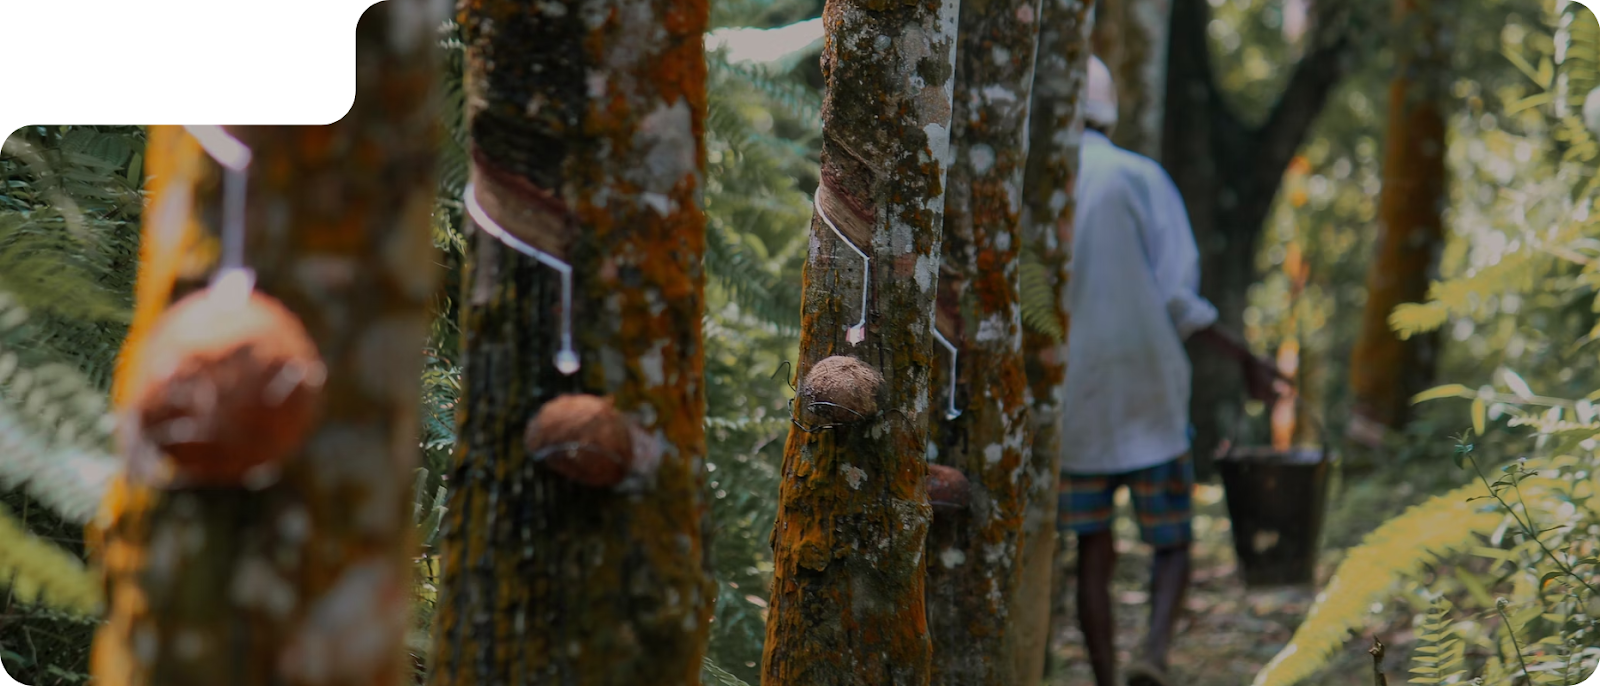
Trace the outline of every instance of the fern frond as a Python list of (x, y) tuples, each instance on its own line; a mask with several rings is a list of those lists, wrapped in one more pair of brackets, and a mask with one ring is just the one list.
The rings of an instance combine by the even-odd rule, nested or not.
[(731, 76), (763, 93), (773, 102), (810, 127), (819, 129), (821, 125), (820, 111), (821, 100), (814, 91), (802, 84), (788, 80), (766, 68), (744, 63), (730, 63), (722, 51), (707, 52), (707, 65), (712, 74)]
[(11, 489), (23, 488), (31, 496), (64, 520), (84, 525), (91, 520), (112, 478), (119, 469), (119, 463), (112, 455), (71, 447), (58, 447), (40, 437), (15, 416), (4, 404), (0, 404), (0, 467), (0, 484)]
[(1413, 650), (1411, 677), (1407, 682), (1426, 686), (1458, 682), (1464, 672), (1463, 668), (1465, 644), (1456, 634), (1451, 624), (1449, 614), (1453, 608), (1452, 602), (1441, 595), (1433, 600), (1427, 613), (1419, 618), (1416, 628), (1416, 645)]
[(1529, 250), (1506, 253), (1498, 263), (1482, 268), (1472, 275), (1434, 283), (1430, 289), (1427, 302), (1400, 304), (1389, 316), (1390, 327), (1403, 339), (1436, 330), (1444, 325), (1452, 317), (1473, 315), (1482, 301), (1482, 294), (1489, 293), (1515, 292), (1524, 293), (1532, 291), (1538, 278), (1550, 268), (1552, 261), (1549, 256)]
[(102, 602), (100, 586), (96, 577), (87, 570), (83, 562), (63, 549), (29, 534), (4, 508), (0, 508), (0, 579), (8, 582), (12, 595), (25, 603), (43, 605), (65, 612), (81, 615), (92, 615), (98, 612)]
[(1417, 573), (1440, 555), (1464, 549), (1480, 536), (1494, 530), (1504, 520), (1504, 513), (1475, 501), (1491, 495), (1484, 485), (1475, 484), (1435, 497), (1384, 523), (1366, 537), (1361, 545), (1349, 551), (1290, 642), (1257, 675), (1253, 686), (1291, 686), (1305, 679), (1325, 664), (1329, 655), (1345, 643), (1347, 632), (1366, 621), (1370, 606), (1382, 598), (1398, 577)]
[(715, 664), (710, 657), (703, 657), (702, 683), (713, 684), (717, 686), (749, 686), (745, 682)]
[(729, 232), (720, 221), (710, 221), (708, 225), (705, 258), (707, 271), (741, 308), (785, 330), (798, 331), (801, 306), (798, 291), (783, 285), (777, 275), (768, 269), (751, 250), (730, 240)]
[(1019, 292), (1022, 318), (1026, 326), (1037, 332), (1048, 336), (1057, 343), (1065, 342), (1065, 330), (1056, 306), (1058, 298), (1052, 278), (1045, 266), (1028, 251), (1024, 251), (1020, 266), (1020, 288)]

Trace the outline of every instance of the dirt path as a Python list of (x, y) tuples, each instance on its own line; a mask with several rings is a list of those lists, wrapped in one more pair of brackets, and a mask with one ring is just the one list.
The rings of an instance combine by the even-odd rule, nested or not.
[[(1202, 485), (1197, 489), (1193, 583), (1186, 601), (1187, 616), (1180, 621), (1170, 661), (1174, 686), (1249, 686), (1257, 673), (1289, 640), (1315, 598), (1313, 588), (1247, 592), (1238, 573), (1221, 486)], [(1149, 550), (1139, 542), (1124, 492), (1119, 499), (1119, 516), (1116, 529), (1119, 554), (1114, 590), (1119, 668), (1125, 666), (1143, 638), (1147, 623)], [(1073, 608), (1074, 581), (1069, 575), (1063, 592), (1070, 619), (1056, 628), (1049, 683), (1053, 686), (1092, 686), (1094, 682)], [(1370, 663), (1360, 638), (1353, 640), (1316, 682), (1316, 686), (1370, 686)], [(1386, 631), (1385, 642), (1391, 644), (1390, 659), (1385, 661), (1390, 683), (1404, 683), (1400, 669), (1408, 646), (1392, 644)], [(1331, 572), (1332, 555), (1323, 554), (1318, 580), (1326, 580)]]

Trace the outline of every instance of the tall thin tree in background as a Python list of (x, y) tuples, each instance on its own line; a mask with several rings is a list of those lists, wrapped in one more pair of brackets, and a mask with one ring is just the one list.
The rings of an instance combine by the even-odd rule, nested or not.
[(1102, 0), (1095, 5), (1092, 38), (1093, 49), (1112, 72), (1117, 88), (1119, 116), (1114, 138), (1116, 145), (1156, 159), (1161, 155), (1166, 108), (1170, 24), (1174, 0)]
[(963, 473), (968, 489), (963, 502), (951, 502), (934, 492), (935, 518), (928, 537), (928, 623), (933, 642), (932, 684), (1009, 686), (1015, 682), (1009, 642), (1014, 640), (1012, 608), (1020, 575), (1019, 557), (1029, 473), (1027, 469), (1029, 436), (1019, 286), (1022, 238), (1019, 226), (1028, 143), (1028, 125), (1040, 24), (1041, 0), (968, 0), (960, 10), (951, 141), (953, 162), (948, 175), (937, 320), (956, 351), (956, 368), (936, 376), (949, 380), (952, 371), (958, 384), (941, 386), (965, 390), (936, 404), (962, 412), (933, 422), (929, 458)]
[(1023, 283), (1040, 287), (1048, 296), (1049, 312), (1040, 314), (1048, 319), (1023, 329), (1023, 343), (1031, 432), (1027, 465), (1029, 484), (1022, 524), (1023, 547), (1019, 556), (1021, 579), (1012, 604), (1014, 677), (1018, 686), (1036, 686), (1044, 676), (1049, 645), (1057, 544), (1056, 522), (1066, 353), (1065, 342), (1070, 325), (1066, 290), (1076, 198), (1074, 188), (1079, 160), (1079, 147), (1084, 125), (1081, 104), (1084, 96), (1095, 0), (1046, 0), (1043, 4), (1029, 124), (1029, 148), (1024, 182), (1021, 226)]
[(1395, 306), (1424, 300), (1444, 239), (1446, 123), (1441, 108), (1448, 76), (1448, 31), (1441, 27), (1440, 17), (1452, 9), (1449, 0), (1396, 0), (1394, 8), (1396, 71), (1390, 83), (1387, 127), (1375, 252), (1368, 271), (1361, 332), (1352, 353), (1350, 383), (1355, 402), (1350, 430), (1353, 437), (1370, 444), (1378, 441), (1386, 430), (1401, 426), (1409, 415), (1410, 397), (1431, 382), (1436, 333), (1401, 340), (1388, 324)]
[(859, 0), (829, 0), (822, 13), (827, 39), (821, 60), (825, 82), (821, 176), (803, 285), (803, 317), (795, 417), (784, 455), (778, 517), (773, 532), (775, 566), (761, 679), (764, 686), (895, 686), (928, 684), (931, 653), (924, 606), (925, 538), (931, 515), (925, 480), (930, 401), (931, 368), (948, 360), (934, 345), (932, 325), (947, 170), (958, 2), (949, 0), (887, 5)]
[(701, 206), (706, 65), (702, 41), (709, 6), (702, 0), (474, 0), (462, 4), (459, 18), (468, 56), (466, 81), (472, 181), (464, 197), (473, 228), (462, 280), (461, 317), (464, 387), (430, 663), (434, 686), (499, 683), (698, 684), (714, 591), (705, 563), (703, 313), (705, 221)]
[[(1304, 31), (1299, 60), (1283, 67), (1289, 71), (1285, 86), (1260, 123), (1248, 121), (1231, 101), (1218, 77), (1209, 33), (1214, 22), (1210, 0), (1172, 0), (1170, 44), (1167, 65), (1164, 127), (1159, 159), (1182, 193), (1201, 256), (1201, 295), (1218, 307), (1220, 327), (1242, 332), (1250, 287), (1257, 282), (1256, 262), (1260, 237), (1286, 171), (1334, 89), (1350, 69), (1359, 36), (1371, 30), (1359, 0), (1320, 0), (1312, 4), (1309, 30)], [(1191, 452), (1201, 479), (1209, 473), (1211, 458), (1225, 435), (1236, 428), (1246, 390), (1235, 359), (1191, 345), (1194, 372), (1190, 419), (1196, 429)]]
[[(152, 191), (146, 212), (135, 323), (119, 365), (116, 402), (126, 416), (122, 451), (135, 461), (112, 490), (92, 534), (106, 569), (110, 613), (93, 646), (92, 676), (103, 685), (400, 684), (410, 677), (403, 641), (411, 607), (411, 468), (417, 463), (418, 382), (436, 276), (429, 237), (436, 118), (432, 103), (435, 18), (425, 0), (392, 0), (367, 12), (357, 28), (357, 98), (342, 121), (326, 127), (246, 127), (230, 133), (256, 152), (249, 168), (246, 263), (255, 270), (257, 289), (285, 305), (213, 311), (214, 316), (187, 321), (214, 288), (196, 293), (215, 265), (216, 244), (201, 227), (216, 227), (223, 208), (216, 167), (183, 128), (153, 127), (147, 158)], [(310, 433), (298, 450), (271, 463), (253, 464), (265, 446), (282, 448), (299, 428)], [(323, 400), (313, 428), (295, 411), (308, 387), (320, 387)], [(286, 330), (302, 326), (309, 337), (306, 350)], [(256, 315), (283, 325), (262, 333)], [(178, 413), (163, 425), (150, 424), (164, 412)], [(229, 337), (242, 330), (257, 336), (242, 342)], [(301, 364), (314, 353), (325, 365)]]

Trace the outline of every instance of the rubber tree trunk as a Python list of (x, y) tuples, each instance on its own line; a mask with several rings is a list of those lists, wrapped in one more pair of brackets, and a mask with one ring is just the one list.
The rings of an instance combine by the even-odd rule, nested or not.
[[(1019, 286), (1022, 239), (1019, 222), (1028, 145), (1028, 122), (1041, 11), (1040, 0), (966, 0), (960, 10), (951, 146), (954, 160), (949, 172), (943, 233), (941, 281), (937, 306), (944, 335), (957, 349), (955, 374), (961, 393), (942, 404), (954, 402), (963, 414), (933, 422), (931, 460), (964, 473), (969, 489), (965, 506), (946, 506), (935, 497), (935, 516), (928, 539), (928, 619), (933, 647), (932, 685), (1011, 686), (1015, 680), (1010, 653), (1013, 603), (1021, 572), (1019, 557), (1029, 474), (1027, 468), (1029, 437)], [(950, 369), (934, 376), (948, 386)]]
[[(544, 683), (639, 685), (698, 684), (715, 594), (705, 561), (703, 314), (705, 218), (701, 207), (706, 68), (701, 37), (709, 18), (704, 0), (473, 0), (462, 3), (459, 18), (467, 48), (466, 86), (473, 159), (468, 197), (479, 201), (488, 225), (474, 217), (462, 282), (463, 393), (430, 665), (433, 686)], [(571, 267), (571, 308), (563, 307), (561, 271), (490, 233), (493, 227)], [(568, 323), (579, 367), (562, 369), (562, 332)]]
[(1044, 0), (1029, 122), (1029, 150), (1023, 190), (1021, 234), (1024, 253), (1032, 253), (1053, 297), (1051, 304), (1061, 335), (1059, 339), (1029, 327), (1022, 332), (1031, 433), (1028, 461), (1029, 486), (1022, 523), (1021, 580), (1012, 602), (1014, 683), (1020, 686), (1038, 686), (1045, 675), (1050, 638), (1050, 610), (1052, 602), (1052, 569), (1057, 543), (1056, 521), (1066, 356), (1065, 341), (1070, 324), (1066, 297), (1075, 202), (1074, 190), (1083, 125), (1082, 102), (1086, 83), (1094, 0)]
[[(206, 488), (156, 487), (132, 473), (115, 484), (91, 533), (106, 570), (110, 613), (92, 645), (91, 670), (102, 685), (402, 684), (411, 678), (403, 643), (411, 607), (413, 537), (411, 484), (418, 455), (420, 373), (429, 320), (427, 305), (437, 279), (430, 240), (436, 113), (431, 107), (437, 18), (422, 0), (391, 0), (367, 12), (357, 28), (357, 97), (349, 115), (329, 127), (236, 127), (231, 133), (255, 151), (249, 174), (246, 263), (257, 271), (256, 289), (280, 300), (302, 323), (326, 367), (318, 424), (272, 485), (237, 483)], [(215, 227), (221, 206), (217, 168), (182, 128), (152, 128), (147, 155), (152, 194), (146, 214), (135, 321), (118, 375), (131, 375), (158, 349), (142, 350), (160, 311), (208, 278), (216, 245), (204, 227)], [(118, 382), (119, 409), (130, 406), (130, 383)], [(212, 455), (212, 468), (237, 454)]]
[[(927, 685), (931, 652), (925, 612), (925, 538), (931, 515), (925, 481), (930, 411), (937, 411), (930, 383), (932, 369), (949, 359), (934, 347), (932, 320), (939, 270), (958, 8), (956, 0), (887, 3), (876, 0), (829, 0), (822, 13), (827, 37), (821, 60), (825, 84), (821, 178), (803, 282), (798, 394), (793, 404), (797, 423), (785, 447), (778, 514), (773, 533), (775, 567), (762, 670), (764, 686)], [(856, 248), (872, 258), (866, 276)], [(860, 337), (849, 333), (863, 319), (866, 326)]]
[(1118, 96), (1118, 121), (1112, 139), (1119, 146), (1152, 158), (1158, 158), (1162, 149), (1163, 126), (1167, 89), (1170, 19), (1174, 0), (1104, 0), (1096, 4), (1092, 38), (1093, 51), (1106, 65), (1114, 79)]
[[(1255, 281), (1258, 240), (1287, 168), (1326, 102), (1329, 93), (1349, 69), (1352, 31), (1363, 30), (1345, 14), (1352, 5), (1334, 0), (1316, 3), (1308, 50), (1292, 67), (1286, 87), (1261, 124), (1250, 127), (1232, 110), (1214, 77), (1207, 29), (1212, 17), (1208, 0), (1173, 0), (1166, 103), (1169, 111), (1182, 115), (1166, 117), (1160, 158), (1184, 197), (1201, 256), (1201, 293), (1219, 309), (1219, 325), (1241, 333), (1249, 288)], [(1237, 362), (1209, 350), (1190, 347), (1194, 374), (1190, 416), (1196, 430), (1191, 450), (1202, 478), (1208, 477), (1215, 447), (1235, 426), (1245, 396)]]
[[(1444, 240), (1445, 168), (1446, 125), (1441, 109), (1450, 52), (1441, 38), (1438, 17), (1448, 3), (1437, 0), (1397, 0), (1393, 19), (1406, 37), (1394, 43), (1397, 51), (1396, 73), (1390, 84), (1382, 191), (1379, 204), (1376, 249), (1368, 271), (1361, 329), (1350, 359), (1350, 382), (1355, 401), (1352, 433), (1368, 440), (1386, 429), (1398, 428), (1409, 418), (1410, 398), (1431, 382), (1436, 337), (1430, 334), (1402, 341), (1390, 327), (1387, 319), (1398, 304), (1423, 301)], [(1378, 431), (1363, 431), (1363, 424)]]

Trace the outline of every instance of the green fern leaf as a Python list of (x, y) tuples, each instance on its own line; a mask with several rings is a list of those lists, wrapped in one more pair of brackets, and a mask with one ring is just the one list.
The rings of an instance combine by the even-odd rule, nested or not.
[(1368, 618), (1370, 605), (1383, 598), (1396, 578), (1416, 573), (1436, 556), (1470, 547), (1478, 536), (1494, 530), (1505, 519), (1503, 514), (1473, 501), (1490, 495), (1482, 484), (1473, 484), (1434, 498), (1390, 520), (1369, 534), (1360, 546), (1350, 550), (1289, 643), (1257, 674), (1253, 686), (1291, 686), (1316, 673), (1334, 650), (1343, 645), (1348, 631), (1361, 625)]
[(703, 666), (702, 681), (707, 684), (714, 684), (718, 686), (749, 686), (745, 682), (718, 666), (708, 657), (704, 657), (702, 661)]
[(42, 605), (75, 615), (92, 615), (98, 612), (102, 603), (99, 580), (87, 570), (83, 562), (65, 550), (32, 535), (4, 509), (0, 507), (0, 581), (8, 582), (13, 595), (25, 603)]

